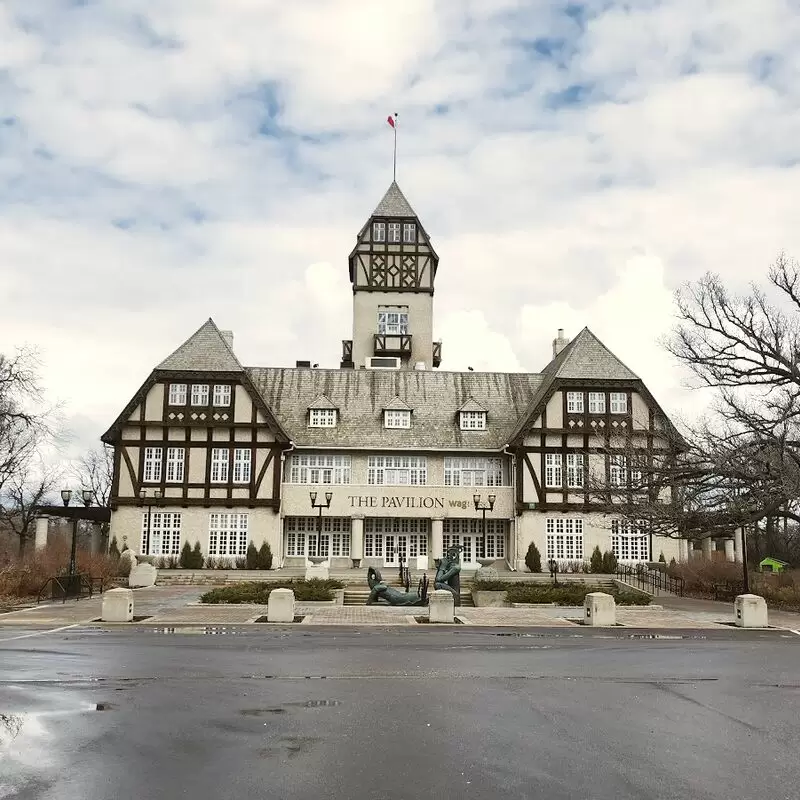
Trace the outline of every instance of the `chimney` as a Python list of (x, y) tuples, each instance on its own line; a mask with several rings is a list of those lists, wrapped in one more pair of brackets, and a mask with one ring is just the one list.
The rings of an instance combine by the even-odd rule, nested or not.
[(219, 332), (230, 349), (233, 350), (233, 341), (234, 335), (232, 331), (228, 330), (223, 330)]
[(553, 348), (553, 358), (557, 357), (560, 352), (569, 344), (569, 339), (564, 337), (564, 329), (559, 328), (557, 332), (557, 337), (554, 339), (552, 344)]

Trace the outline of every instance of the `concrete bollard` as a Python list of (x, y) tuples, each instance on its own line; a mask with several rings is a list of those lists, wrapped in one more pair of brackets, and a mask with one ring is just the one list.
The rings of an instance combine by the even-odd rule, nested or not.
[(584, 606), (584, 624), (591, 626), (612, 626), (616, 625), (616, 609), (614, 597), (602, 592), (592, 592), (585, 595)]
[(268, 622), (281, 623), (291, 623), (294, 621), (295, 609), (295, 601), (293, 589), (278, 588), (272, 590), (269, 595), (267, 617)]
[(744, 628), (768, 628), (768, 613), (766, 601), (763, 597), (753, 594), (743, 594), (735, 597), (734, 608), (734, 617), (735, 625)]
[(306, 566), (305, 577), (306, 580), (316, 579), (323, 580), (328, 580), (330, 576), (330, 571), (329, 564), (310, 564)]
[(101, 620), (108, 622), (131, 622), (133, 618), (134, 606), (133, 593), (131, 589), (118, 588), (109, 590), (103, 594), (102, 608), (101, 613)]
[(449, 590), (436, 590), (429, 594), (429, 623), (454, 623), (454, 596)]
[(130, 588), (145, 588), (154, 586), (157, 578), (157, 568), (151, 564), (143, 563), (139, 563), (132, 568), (129, 575), (128, 582)]

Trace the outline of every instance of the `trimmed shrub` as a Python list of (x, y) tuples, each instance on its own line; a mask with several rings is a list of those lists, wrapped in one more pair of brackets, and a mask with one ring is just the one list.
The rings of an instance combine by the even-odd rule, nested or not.
[(258, 550), (252, 541), (249, 542), (246, 552), (246, 568), (249, 570), (254, 570), (258, 569)]
[(541, 572), (541, 555), (534, 542), (531, 542), (527, 551), (525, 558), (525, 563), (530, 572), (535, 573)]
[(592, 573), (603, 573), (603, 555), (598, 545), (596, 546), (591, 554), (590, 563)]
[(618, 562), (616, 557), (612, 551), (605, 551), (602, 556), (602, 572), (606, 574), (613, 574), (616, 570)]
[(585, 585), (581, 583), (562, 584), (555, 586), (543, 584), (539, 585), (518, 584), (507, 590), (506, 595), (508, 603), (555, 603), (559, 605), (582, 606), (586, 595), (591, 592), (602, 591), (612, 595), (618, 605), (648, 605), (652, 599), (649, 595), (618, 589), (608, 589)]
[(666, 559), (664, 554), (663, 551), (661, 551), (659, 557), (659, 562), (666, 564)]
[(273, 557), (270, 545), (266, 542), (264, 542), (258, 552), (257, 567), (255, 568), (262, 570), (268, 570), (272, 568)]
[(266, 605), (271, 591), (277, 588), (288, 588), (294, 591), (296, 600), (308, 602), (317, 601), (329, 601), (334, 599), (334, 590), (344, 588), (344, 584), (340, 581), (332, 579), (326, 580), (314, 579), (308, 580), (298, 579), (294, 580), (262, 582), (245, 582), (228, 586), (216, 588), (202, 595), (200, 601), (207, 604), (257, 604)]
[(109, 548), (108, 555), (112, 558), (118, 559), (120, 555), (120, 551), (118, 545), (116, 537), (114, 536), (111, 541)]
[(194, 547), (192, 548), (190, 562), (190, 568), (195, 569), (203, 569), (204, 563), (204, 559), (199, 541), (196, 541)]
[(179, 562), (181, 568), (186, 569), (192, 569), (192, 548), (188, 541), (185, 541), (180, 551)]

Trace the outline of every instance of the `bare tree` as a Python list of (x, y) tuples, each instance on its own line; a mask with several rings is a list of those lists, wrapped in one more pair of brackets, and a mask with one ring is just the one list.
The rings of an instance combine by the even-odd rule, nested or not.
[(88, 490), (91, 494), (93, 505), (107, 507), (110, 501), (114, 464), (114, 449), (107, 445), (102, 445), (99, 449), (89, 449), (81, 458), (77, 460), (71, 472), (79, 484), (80, 491)]

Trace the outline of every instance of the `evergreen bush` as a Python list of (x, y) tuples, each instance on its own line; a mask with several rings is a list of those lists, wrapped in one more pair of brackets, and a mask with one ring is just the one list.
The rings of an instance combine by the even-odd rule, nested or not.
[(606, 574), (613, 574), (616, 570), (618, 561), (617, 558), (612, 551), (605, 551), (602, 556), (602, 572)]
[(528, 548), (525, 558), (525, 563), (530, 572), (535, 573), (541, 572), (541, 556), (539, 551), (534, 542), (531, 542)]
[(600, 573), (604, 572), (603, 565), (603, 555), (598, 545), (596, 546), (591, 554), (590, 563), (592, 573)]
[(270, 545), (266, 542), (264, 542), (258, 552), (257, 569), (268, 570), (272, 568), (273, 557)]
[(252, 541), (249, 542), (246, 552), (246, 568), (249, 570), (254, 570), (258, 569), (259, 558), (258, 557), (258, 550)]
[(192, 569), (192, 548), (188, 541), (185, 541), (180, 552), (179, 561), (180, 567), (184, 569)]
[(204, 559), (199, 541), (196, 541), (194, 547), (192, 548), (189, 568), (198, 570), (204, 568)]
[(663, 551), (661, 551), (659, 557), (659, 562), (666, 564), (666, 559), (664, 554)]

